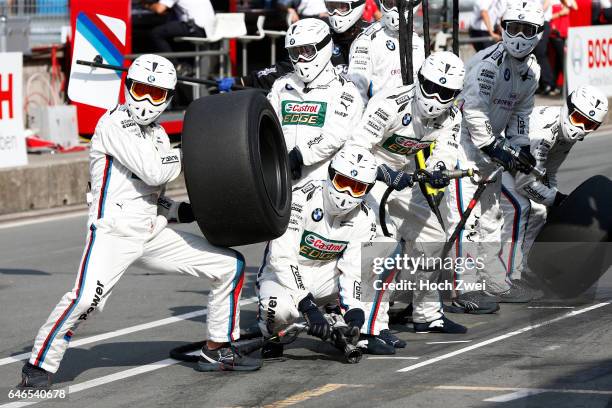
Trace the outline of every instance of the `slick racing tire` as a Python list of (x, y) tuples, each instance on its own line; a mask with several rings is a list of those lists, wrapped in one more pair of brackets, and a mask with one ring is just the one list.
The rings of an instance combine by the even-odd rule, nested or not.
[(528, 263), (530, 270), (545, 284), (544, 288), (563, 298), (572, 298), (578, 296), (592, 286), (608, 269), (612, 263), (609, 247), (612, 229), (612, 181), (606, 177), (599, 175), (590, 178), (579, 186), (556, 208), (551, 208), (545, 225), (540, 232), (529, 254)]
[(245, 90), (200, 98), (193, 102), (186, 111), (182, 136), (182, 147), (186, 185), (195, 218), (201, 231), (210, 243), (219, 246), (234, 246), (250, 244), (274, 239), (283, 234), (289, 223), (291, 195), (290, 173), (284, 136), (276, 115), (264, 94), (257, 90)]

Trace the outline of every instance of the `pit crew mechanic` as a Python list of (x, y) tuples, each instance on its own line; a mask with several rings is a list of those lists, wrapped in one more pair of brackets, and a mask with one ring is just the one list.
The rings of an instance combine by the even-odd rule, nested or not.
[(362, 114), (363, 106), (357, 90), (354, 84), (336, 72), (331, 62), (332, 48), (331, 35), (327, 24), (318, 19), (303, 19), (293, 24), (289, 29), (285, 39), (285, 45), (296, 70), (276, 80), (268, 97), (279, 118), (289, 153), (289, 159), (293, 180), (299, 180), (308, 176), (317, 179), (324, 178), (328, 163), (335, 152), (342, 146)]
[[(502, 17), (502, 41), (481, 51), (471, 58), (466, 65), (466, 81), (464, 90), (459, 98), (463, 115), (459, 166), (464, 167), (477, 167), (484, 178), (501, 165), (507, 170), (528, 173), (532, 171), (535, 161), (529, 150), (530, 115), (534, 107), (534, 94), (538, 84), (539, 67), (532, 53), (540, 38), (544, 21), (541, 6), (532, 2), (511, 2)], [(487, 288), (482, 301), (524, 302), (529, 300), (529, 296), (517, 285), (509, 284), (505, 278), (505, 269), (498, 255), (501, 244), (502, 217), (499, 202), (501, 191), (501, 176), (494, 183), (490, 184), (484, 192), (464, 231), (464, 243), (475, 240), (477, 247), (469, 249), (472, 256), (482, 256), (486, 267), (478, 271), (478, 280), (486, 282)], [(451, 207), (457, 223), (477, 187), (472, 182), (459, 180), (449, 193), (459, 198), (459, 202)], [(508, 144), (520, 147), (520, 158), (513, 156), (507, 149)], [(467, 275), (460, 278), (467, 283), (476, 277)], [(457, 255), (462, 256), (465, 251), (460, 247)]]
[[(339, 73), (346, 73), (348, 69), (349, 51), (351, 45), (355, 39), (369, 24), (361, 19), (365, 8), (365, 0), (326, 0), (325, 3), (331, 28), (332, 52), (331, 62)], [(270, 90), (275, 80), (294, 71), (294, 66), (289, 58), (265, 69), (252, 72), (248, 75), (237, 79), (240, 84), (244, 86), (260, 88)], [(224, 78), (218, 81), (218, 87), (220, 91), (230, 91), (236, 80), (232, 78)], [(323, 48), (318, 43), (313, 45)]]
[[(268, 243), (265, 251), (264, 262), (258, 274), (259, 300), (259, 325), (264, 337), (270, 337), (303, 314), (309, 324), (309, 334), (325, 339), (330, 336), (330, 327), (317, 306), (336, 293), (347, 326), (361, 329), (364, 323), (364, 311), (361, 299), (361, 243), (370, 241), (376, 233), (375, 215), (363, 199), (375, 183), (377, 171), (376, 161), (371, 153), (363, 148), (347, 147), (339, 151), (330, 163), (326, 180), (308, 180), (294, 188), (289, 226), (284, 235)], [(371, 354), (394, 354), (394, 348), (371, 336), (365, 334), (358, 345)], [(282, 349), (282, 345), (269, 342), (266, 347), (278, 349)]]
[[(432, 174), (431, 185), (435, 188), (442, 188), (448, 185), (449, 179), (435, 169), (440, 161), (447, 168), (454, 168), (457, 160), (457, 140), (460, 130), (461, 114), (453, 105), (454, 100), (463, 88), (464, 65), (460, 58), (449, 52), (436, 52), (427, 58), (418, 72), (418, 83), (414, 85), (386, 88), (374, 95), (368, 104), (362, 120), (347, 145), (356, 145), (372, 150), (379, 165), (379, 180), (385, 182), (376, 185), (371, 194), (371, 205), (377, 212), (383, 193), (389, 185), (400, 191), (391, 195), (387, 202), (389, 214), (396, 237), (406, 240), (405, 253), (418, 257), (420, 252), (429, 257), (438, 256), (446, 240), (446, 234), (421, 193), (408, 188), (413, 186), (412, 172), (415, 168), (414, 157), (417, 151), (427, 148), (436, 141), (436, 146), (428, 161), (428, 167)], [(418, 290), (412, 292), (413, 318), (415, 332), (465, 333), (467, 329), (444, 316), (438, 290)], [(373, 334), (388, 327), (388, 302), (381, 302), (379, 297), (371, 307), (368, 331)], [(435, 282), (440, 271), (418, 270), (415, 278), (423, 282)]]
[[(351, 46), (348, 70), (347, 74), (355, 83), (365, 104), (367, 104), (369, 98), (384, 88), (401, 86), (402, 82), (399, 43), (399, 14), (398, 10), (399, 4), (398, 0), (384, 0), (380, 3), (383, 16), (382, 21), (374, 22), (358, 36)], [(414, 31), (412, 42), (412, 55), (413, 66), (415, 77), (425, 58), (424, 42)], [(420, 0), (417, 0), (413, 9), (415, 13), (420, 6)]]
[(181, 170), (182, 155), (180, 149), (171, 148), (167, 134), (155, 121), (171, 101), (176, 82), (175, 68), (168, 59), (155, 55), (147, 54), (137, 58), (130, 67), (126, 78), (125, 103), (106, 112), (99, 121), (92, 139), (90, 155), (91, 195), (86, 243), (74, 288), (64, 295), (38, 333), (30, 358), (22, 370), (21, 387), (49, 387), (52, 373), (56, 372), (76, 328), (93, 317), (94, 312), (103, 308), (113, 288), (130, 265), (139, 264), (153, 270), (179, 272), (208, 278), (212, 282), (207, 323), (208, 340), (201, 353), (200, 370), (255, 370), (261, 367), (261, 360), (241, 356), (229, 343), (240, 337), (239, 318), (239, 301), (244, 280), (244, 258), (237, 251), (212, 246), (202, 237), (166, 228), (168, 220), (191, 222), (194, 218), (189, 204), (172, 202), (162, 196), (164, 185), (177, 177)]
[(606, 118), (608, 111), (608, 100), (600, 90), (592, 86), (581, 86), (570, 93), (562, 107), (554, 106), (546, 106), (536, 107), (530, 117), (530, 150), (537, 162), (537, 167), (545, 170), (545, 178), (541, 180), (532, 175), (504, 172), (502, 180), (502, 195), (501, 206), (504, 218), (502, 233), (502, 243), (504, 243), (504, 252), (501, 256), (505, 263), (507, 275), (510, 280), (519, 279), (532, 284), (534, 279), (529, 273), (526, 263), (527, 256), (535, 239), (545, 223), (548, 208), (560, 205), (566, 196), (557, 189), (557, 173), (574, 145), (599, 128)]

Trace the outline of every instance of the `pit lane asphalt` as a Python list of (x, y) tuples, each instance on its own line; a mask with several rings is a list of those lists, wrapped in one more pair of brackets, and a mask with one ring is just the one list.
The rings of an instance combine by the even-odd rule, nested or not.
[[(156, 274), (132, 267), (124, 276), (102, 312), (80, 327), (72, 341), (92, 339), (69, 350), (55, 379), (56, 387), (80, 386), (80, 391), (72, 393), (68, 401), (37, 404), (55, 407), (147, 407), (156, 406), (201, 407), (269, 406), (338, 407), (352, 406), (469, 407), (491, 406), (508, 407), (612, 407), (612, 305), (607, 304), (612, 298), (612, 275), (608, 273), (591, 292), (576, 303), (539, 303), (528, 305), (503, 305), (500, 314), (491, 316), (448, 315), (471, 328), (467, 335), (459, 336), (426, 334), (418, 335), (405, 328), (393, 326), (409, 344), (390, 359), (363, 359), (359, 365), (345, 365), (332, 347), (303, 335), (286, 350), (286, 360), (266, 363), (261, 371), (254, 373), (198, 373), (187, 363), (173, 364), (167, 360), (168, 350), (185, 342), (200, 340), (204, 332), (202, 312), (185, 320), (181, 316), (187, 313), (201, 311), (206, 302), (208, 286), (205, 280), (176, 274)], [(37, 330), (63, 293), (72, 287), (82, 250), (85, 228), (85, 216), (66, 218), (0, 229), (0, 406), (10, 402), (7, 391), (17, 383), (22, 361), (6, 361), (7, 357), (29, 352)], [(612, 132), (608, 130), (578, 145), (562, 168), (560, 183), (562, 191), (569, 191), (594, 173), (612, 177)], [(239, 248), (246, 257), (248, 282), (244, 291), (241, 327), (246, 327), (254, 321), (256, 304), (252, 303), (254, 277), (262, 256), (262, 244)], [(97, 342), (93, 336), (177, 316), (176, 321), (150, 328), (134, 328), (126, 334), (112, 333)], [(416, 364), (425, 364), (405, 372), (397, 371)], [(427, 344), (447, 341), (465, 341), (461, 343)], [(560, 318), (538, 328), (537, 324)], [(181, 228), (194, 231), (193, 225)], [(543, 308), (561, 306), (574, 308)]]

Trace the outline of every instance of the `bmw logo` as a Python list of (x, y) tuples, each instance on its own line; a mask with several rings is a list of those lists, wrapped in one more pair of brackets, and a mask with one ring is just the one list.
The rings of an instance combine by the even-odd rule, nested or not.
[(350, 173), (352, 177), (356, 177), (358, 174), (357, 170), (352, 169)]
[(521, 21), (522, 20), (525, 18), (525, 15), (521, 14), (519, 14), (518, 17)]
[(334, 46), (333, 51), (332, 50), (333, 55), (337, 56), (340, 55), (340, 47), (338, 46)]
[(594, 116), (595, 115), (595, 111), (593, 110), (592, 109), (589, 113), (590, 116)]
[(445, 77), (441, 77), (439, 80), (441, 84), (446, 84), (447, 81)]
[(151, 83), (155, 82), (155, 77), (153, 75), (149, 75), (147, 79), (149, 83), (150, 81)]
[(291, 39), (289, 43), (291, 44), (289, 45), (294, 45), (295, 43), (295, 39)]
[(392, 51), (395, 50), (396, 47), (394, 42), (391, 40), (387, 40), (386, 43), (386, 47), (390, 50)]
[(286, 84), (285, 87), (285, 89), (289, 91), (294, 89), (290, 84)]
[(508, 68), (506, 68), (504, 72), (504, 79), (507, 81), (509, 81), (511, 76), (510, 69)]
[(411, 115), (412, 114), (408, 113), (404, 115), (402, 119), (402, 124), (405, 126), (409, 125), (411, 122)]
[(323, 210), (320, 208), (316, 208), (312, 213), (312, 218), (315, 222), (319, 222), (323, 217)]

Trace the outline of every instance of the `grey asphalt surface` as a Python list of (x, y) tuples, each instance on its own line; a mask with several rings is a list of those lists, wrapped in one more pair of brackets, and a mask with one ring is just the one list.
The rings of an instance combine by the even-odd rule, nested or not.
[[(114, 336), (69, 349), (55, 380), (55, 387), (80, 386), (67, 401), (42, 402), (38, 406), (67, 407), (141, 407), (162, 406), (185, 407), (289, 406), (310, 407), (408, 407), (612, 407), (612, 304), (612, 278), (608, 272), (594, 290), (575, 302), (543, 302), (526, 305), (503, 305), (500, 314), (483, 316), (449, 315), (452, 319), (467, 325), (470, 329), (467, 335), (414, 334), (408, 327), (392, 326), (399, 337), (408, 341), (407, 347), (389, 359), (372, 359), (367, 356), (357, 365), (346, 365), (332, 347), (304, 335), (286, 349), (286, 360), (269, 362), (257, 373), (199, 373), (188, 363), (168, 365), (168, 350), (182, 344), (203, 339), (205, 317), (201, 316)], [(8, 392), (18, 381), (23, 361), (7, 362), (4, 358), (28, 352), (38, 329), (63, 293), (72, 287), (82, 250), (85, 231), (85, 216), (80, 216), (0, 229), (0, 407), (9, 402)], [(103, 311), (80, 327), (73, 341), (200, 310), (205, 306), (208, 285), (204, 279), (132, 268), (125, 274)], [(562, 169), (559, 182), (563, 191), (569, 191), (591, 175), (600, 173), (612, 178), (612, 132), (607, 130), (578, 145)], [(254, 297), (253, 282), (262, 257), (262, 244), (239, 248), (247, 258), (247, 282), (242, 301)], [(246, 327), (255, 321), (256, 303), (249, 303), (242, 308), (241, 327)], [(424, 365), (405, 372), (397, 371), (416, 364)], [(428, 342), (464, 341), (460, 343), (428, 344)], [(194, 231), (194, 226), (181, 227)]]

